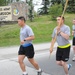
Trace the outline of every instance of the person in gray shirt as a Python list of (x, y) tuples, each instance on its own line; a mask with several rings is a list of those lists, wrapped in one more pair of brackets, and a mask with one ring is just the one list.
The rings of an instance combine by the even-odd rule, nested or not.
[[(71, 67), (72, 65), (71, 64), (67, 64), (68, 59), (69, 61), (70, 47), (69, 38), (70, 34), (70, 30), (69, 26), (65, 25), (64, 22), (64, 17), (58, 16), (57, 18), (57, 22), (58, 26), (54, 28), (52, 36), (52, 40), (50, 48), (50, 53), (52, 53), (53, 52), (52, 45), (54, 42), (54, 38), (56, 35), (57, 33), (57, 37), (56, 40), (58, 44), (56, 55), (56, 61), (58, 65), (62, 66), (64, 70), (66, 75), (69, 75), (68, 71)], [(60, 22), (60, 27), (59, 25)]]
[(28, 75), (27, 71), (26, 73), (26, 68), (24, 62), (23, 62), (25, 57), (27, 57), (31, 64), (35, 67), (37, 71), (37, 75), (41, 75), (42, 73), (42, 71), (39, 67), (37, 63), (34, 59), (34, 53), (35, 55), (34, 48), (32, 43), (32, 39), (33, 41), (35, 37), (34, 38), (34, 34), (31, 28), (27, 25), (26, 26), (26, 21), (24, 17), (22, 16), (18, 18), (18, 24), (21, 28), (20, 31), (20, 47), (18, 53), (18, 61), (23, 72), (23, 75)]
[(75, 61), (75, 17), (73, 20), (72, 32), (73, 39), (72, 43), (74, 52), (74, 56), (72, 60)]

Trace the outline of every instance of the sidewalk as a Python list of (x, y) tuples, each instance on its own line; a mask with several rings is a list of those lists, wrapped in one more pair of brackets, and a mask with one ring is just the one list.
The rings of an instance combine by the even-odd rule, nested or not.
[[(0, 55), (9, 54), (17, 53), (19, 49), (19, 46), (12, 46), (14, 47), (10, 46), (12, 47), (0, 47)], [(35, 52), (43, 50), (48, 50), (50, 47), (51, 43), (50, 42), (46, 43), (34, 44), (34, 48)], [(55, 43), (54, 47), (57, 47), (57, 43)], [(71, 45), (72, 44), (72, 40), (70, 40)]]

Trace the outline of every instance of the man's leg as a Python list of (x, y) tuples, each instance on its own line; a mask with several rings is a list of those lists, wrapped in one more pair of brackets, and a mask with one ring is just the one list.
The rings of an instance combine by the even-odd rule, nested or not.
[(74, 54), (74, 56), (72, 60), (75, 61), (75, 46), (73, 46)]
[(41, 75), (42, 73), (42, 71), (39, 67), (37, 63), (34, 59), (35, 58), (28, 58), (28, 59), (30, 62), (36, 69), (38, 73), (38, 75)]
[(68, 64), (66, 62), (62, 61), (56, 61), (58, 65), (63, 67), (66, 75), (68, 75)]
[(73, 46), (74, 53), (75, 55), (75, 46)]
[(68, 64), (66, 62), (62, 61), (62, 65), (64, 69), (66, 75), (70, 75), (68, 73)]
[(37, 63), (34, 59), (35, 58), (28, 58), (28, 59), (33, 66), (38, 70), (39, 70), (39, 67)]
[(24, 61), (25, 55), (18, 55), (18, 60), (20, 67), (23, 72), (23, 74), (27, 74), (25, 65), (23, 61)]
[(75, 38), (73, 38), (73, 49), (74, 55), (72, 60), (75, 61)]
[(62, 66), (62, 61), (56, 61), (56, 63), (60, 66)]

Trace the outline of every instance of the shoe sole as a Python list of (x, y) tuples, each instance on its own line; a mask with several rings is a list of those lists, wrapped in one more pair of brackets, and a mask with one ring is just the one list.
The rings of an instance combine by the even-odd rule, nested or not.
[(74, 61), (75, 61), (75, 60), (71, 60)]

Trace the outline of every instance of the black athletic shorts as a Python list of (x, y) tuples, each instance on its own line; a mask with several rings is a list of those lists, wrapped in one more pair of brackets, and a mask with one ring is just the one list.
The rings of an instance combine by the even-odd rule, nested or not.
[(73, 42), (72, 40), (73, 47), (75, 44), (75, 37), (73, 37)]
[(18, 52), (18, 55), (24, 55), (28, 57), (26, 58), (33, 58), (34, 56), (34, 52), (35, 54), (34, 49), (34, 48), (32, 44), (30, 46), (24, 47), (21, 45)]
[(62, 61), (60, 60), (67, 62), (69, 59), (70, 50), (70, 46), (66, 48), (61, 48), (57, 47), (56, 57), (56, 61)]

